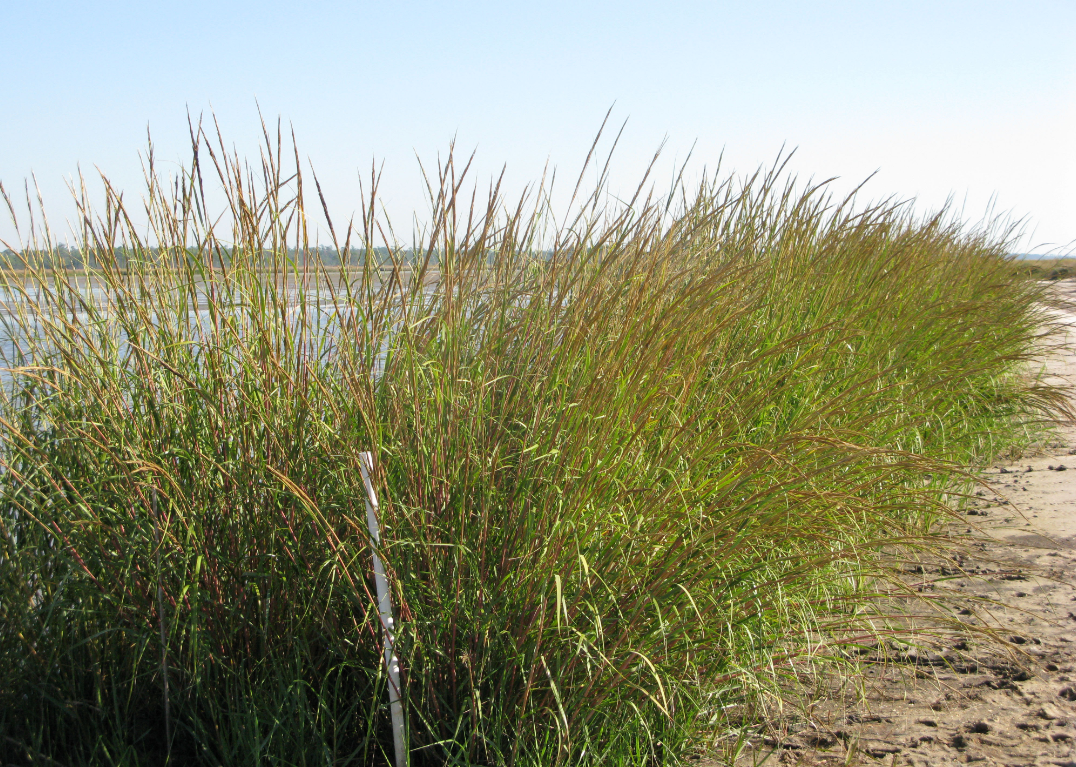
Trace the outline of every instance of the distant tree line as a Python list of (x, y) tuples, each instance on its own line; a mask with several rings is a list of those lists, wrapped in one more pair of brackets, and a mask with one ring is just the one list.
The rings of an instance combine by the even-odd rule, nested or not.
[[(331, 267), (340, 266), (342, 261), (357, 266), (364, 264), (369, 254), (377, 266), (391, 266), (394, 262), (403, 265), (412, 265), (423, 262), (426, 252), (416, 252), (410, 249), (390, 249), (386, 247), (380, 247), (369, 250), (362, 248), (351, 248), (346, 251), (325, 245), (305, 248), (287, 248), (287, 260), (298, 266), (316, 263)], [(32, 267), (80, 269), (87, 267), (94, 268), (99, 266), (100, 250), (90, 249), (85, 252), (79, 248), (61, 244), (49, 250), (29, 249), (19, 252), (7, 248), (0, 252), (0, 267), (10, 269), (24, 269)], [(114, 252), (116, 262), (123, 267), (132, 258), (153, 260), (161, 255), (159, 248), (135, 249), (119, 247)], [(233, 248), (220, 248), (214, 251), (214, 262), (227, 264), (231, 262), (235, 252)], [(270, 251), (265, 251), (262, 256), (265, 265), (269, 266), (274, 263), (275, 255)], [(430, 264), (436, 265), (439, 261), (439, 253), (433, 253)]]

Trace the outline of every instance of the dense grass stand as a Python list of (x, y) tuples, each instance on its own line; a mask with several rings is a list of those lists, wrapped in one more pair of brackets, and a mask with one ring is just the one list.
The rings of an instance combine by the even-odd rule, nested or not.
[(408, 763), (404, 742), (404, 723), (400, 691), (399, 662), (395, 652), (395, 631), (390, 592), (383, 563), (377, 553), (380, 543), (380, 535), (377, 517), (378, 503), (371, 476), (373, 466), (371, 452), (360, 453), (360, 466), (367, 497), (366, 503), (367, 521), (371, 539), (371, 548), (380, 619), (382, 624), (384, 640), (384, 660), (389, 679), (388, 690), (391, 713), (396, 767), (404, 767)]
[[(498, 184), (482, 199), (450, 156), (429, 177), (430, 208), (405, 245), (382, 213), (375, 172), (346, 233), (305, 207), (303, 169), (268, 131), (261, 166), (247, 164), (193, 125), (191, 166), (163, 177), (148, 154), (143, 206), (134, 210), (105, 178), (102, 205), (78, 178), (75, 251), (58, 245), (31, 191), (24, 207), (0, 192), (19, 238), (0, 262), (0, 764), (386, 767), (445, 767), (675, 767), (716, 750), (730, 761), (776, 715), (786, 720), (834, 681), (859, 679), (866, 659), (960, 630), (965, 597), (908, 575), (942, 560), (955, 573), (972, 531), (959, 506), (975, 486), (968, 470), (1039, 439), (1037, 423), (1072, 414), (1063, 391), (1036, 374), (1055, 322), (1044, 283), (1019, 275), (1006, 229), (965, 226), (945, 211), (923, 217), (898, 200), (867, 204), (788, 177), (782, 166), (747, 177), (708, 177), (658, 198), (645, 178), (635, 197), (613, 196), (602, 168), (593, 193), (582, 188), (556, 219), (548, 183), (510, 201)], [(310, 239), (321, 219), (330, 227), (331, 247)]]

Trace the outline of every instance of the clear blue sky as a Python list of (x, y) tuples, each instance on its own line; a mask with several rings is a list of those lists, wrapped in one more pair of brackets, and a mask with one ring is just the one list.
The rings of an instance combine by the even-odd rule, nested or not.
[(136, 193), (148, 123), (162, 161), (187, 159), (186, 112), (215, 111), (227, 137), (241, 152), (257, 156), (257, 100), (265, 116), (290, 123), (320, 176), (334, 211), (346, 216), (357, 204), (357, 171), (384, 160), (386, 201), (397, 218), (423, 206), (416, 156), (433, 163), (455, 135), (458, 148), (478, 151), (478, 178), (485, 181), (505, 163), (512, 190), (540, 176), (547, 159), (565, 176), (576, 173), (604, 114), (614, 102), (613, 122), (629, 121), (615, 161), (614, 188), (630, 186), (651, 154), (667, 136), (661, 178), (695, 144), (693, 174), (725, 153), (725, 168), (747, 171), (772, 160), (782, 145), (799, 148), (792, 165), (802, 176), (839, 176), (842, 190), (879, 170), (866, 189), (869, 196), (917, 197), (925, 210), (953, 195), (969, 219), (980, 219), (993, 195), (999, 210), (1026, 217), (1035, 245), (1076, 241), (1076, 1), (746, 2), (384, 2), (58, 2), (0, 2), (0, 178), (10, 190), (34, 170), (56, 219), (66, 214), (64, 176), (98, 165), (119, 185)]

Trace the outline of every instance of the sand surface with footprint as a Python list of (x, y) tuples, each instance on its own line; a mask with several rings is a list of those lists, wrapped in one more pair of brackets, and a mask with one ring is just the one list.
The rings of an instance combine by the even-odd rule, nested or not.
[[(813, 708), (811, 724), (797, 723), (742, 752), (736, 763), (824, 765), (1045, 765), (1076, 767), (1076, 426), (1059, 427), (1048, 447), (1007, 464), (997, 463), (983, 470), (982, 477), (991, 484), (964, 507), (968, 525), (982, 534), (962, 567), (969, 576), (946, 580), (945, 588), (981, 599), (970, 599), (963, 618), (974, 625), (995, 627), (1001, 642), (988, 640), (971, 632), (953, 637), (931, 651), (887, 653), (889, 663), (868, 665), (864, 697), (833, 695)], [(1046, 360), (1047, 377), (1076, 387), (1076, 280), (1056, 284), (1057, 295), (1072, 306), (1058, 315), (1069, 328), (1058, 351)]]

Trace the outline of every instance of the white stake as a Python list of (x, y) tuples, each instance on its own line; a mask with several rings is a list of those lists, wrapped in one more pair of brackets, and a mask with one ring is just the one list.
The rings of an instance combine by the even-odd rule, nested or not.
[(377, 552), (380, 546), (380, 538), (377, 514), (379, 507), (371, 476), (373, 466), (371, 452), (361, 452), (360, 457), (360, 469), (367, 496), (366, 505), (368, 527), (371, 539), (371, 546), (379, 612), (383, 630), (384, 646), (384, 661), (389, 677), (389, 696), (395, 754), (395, 767), (406, 767), (408, 761), (404, 743), (404, 723), (400, 691), (399, 664), (395, 651), (395, 629), (391, 603), (391, 596), (384, 566)]

